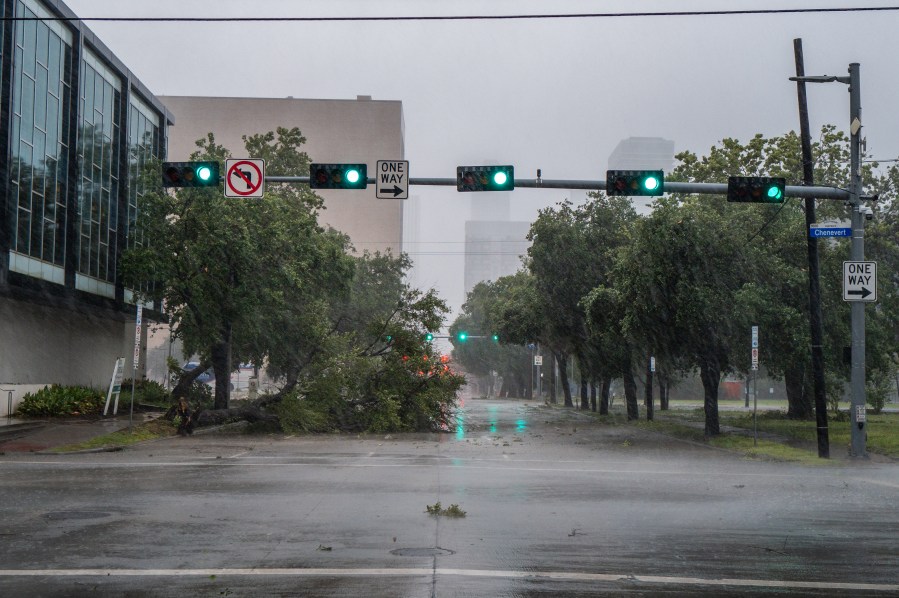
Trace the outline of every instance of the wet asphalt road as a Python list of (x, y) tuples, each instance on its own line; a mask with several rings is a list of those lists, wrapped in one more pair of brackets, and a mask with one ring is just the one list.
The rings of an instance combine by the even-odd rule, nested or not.
[[(631, 428), (599, 425), (587, 415), (520, 401), (470, 399), (462, 410), (459, 427), (444, 434), (349, 437), (207, 436), (167, 439), (116, 453), (58, 456), (11, 454), (0, 456), (0, 596), (334, 596), (373, 597), (730, 595), (899, 596), (899, 464), (870, 463), (811, 467), (748, 461), (738, 456)], [(437, 502), (466, 510), (465, 518), (433, 517), (424, 510)]]

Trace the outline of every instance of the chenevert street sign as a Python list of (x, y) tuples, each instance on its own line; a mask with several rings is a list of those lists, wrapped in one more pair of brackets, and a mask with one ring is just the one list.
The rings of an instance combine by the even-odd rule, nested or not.
[(876, 266), (876, 262), (843, 261), (843, 301), (856, 301), (873, 302), (877, 300)]
[(812, 225), (809, 230), (809, 235), (811, 238), (832, 237), (852, 237), (852, 229), (849, 227), (832, 227)]
[(405, 160), (378, 160), (376, 164), (376, 197), (386, 199), (408, 199), (409, 176), (409, 162)]

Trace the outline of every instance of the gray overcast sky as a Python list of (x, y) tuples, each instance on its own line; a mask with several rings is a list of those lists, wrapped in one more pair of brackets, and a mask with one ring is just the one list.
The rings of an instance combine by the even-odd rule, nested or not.
[[(285, 23), (88, 23), (91, 28), (154, 93), (172, 95), (329, 98), (347, 99), (362, 95), (404, 102), (407, 155), (412, 176), (453, 177), (456, 165), (482, 163), (485, 159), (514, 164), (518, 178), (542, 169), (544, 178), (603, 179), (609, 154), (620, 140), (632, 136), (658, 136), (674, 140), (677, 148), (702, 154), (723, 137), (750, 138), (753, 134), (778, 135), (798, 127), (793, 51), (793, 38), (802, 37), (807, 75), (845, 75), (850, 62), (860, 62), (864, 129), (869, 153), (882, 160), (899, 157), (899, 11), (882, 12), (778, 15), (643, 17), (488, 21)], [(581, 13), (899, 6), (899, 0), (706, 1), (460, 0), (164, 0), (144, 1), (64, 0), (80, 17), (103, 16), (382, 16)], [(412, 190), (422, 198), (422, 225), (431, 244), (424, 251), (460, 252), (469, 200), (448, 189)], [(462, 302), (461, 255), (418, 255), (420, 282), (437, 287), (455, 308)], [(848, 86), (835, 83), (808, 87), (812, 133), (828, 122), (848, 129)], [(514, 218), (531, 219), (537, 207), (565, 198), (565, 192), (517, 190), (513, 194)]]

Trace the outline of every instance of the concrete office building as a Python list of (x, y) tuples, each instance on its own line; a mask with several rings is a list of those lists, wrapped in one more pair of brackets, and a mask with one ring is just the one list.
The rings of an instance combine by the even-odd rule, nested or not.
[(666, 172), (670, 171), (674, 162), (674, 141), (656, 137), (632, 137), (620, 141), (610, 156), (608, 162), (608, 168), (614, 170), (628, 170), (661, 169)]
[[(376, 160), (404, 159), (404, 125), (401, 101), (372, 100), (370, 96), (358, 96), (355, 100), (170, 96), (159, 97), (174, 116), (175, 124), (169, 131), (169, 160), (186, 160), (197, 148), (194, 142), (212, 132), (217, 143), (228, 148), (235, 158), (246, 158), (242, 136), (275, 131), (278, 127), (299, 128), (307, 141), (303, 148), (314, 163), (367, 163), (370, 178), (375, 176)], [(377, 199), (374, 187), (370, 185), (366, 190), (322, 190), (317, 192), (325, 199), (325, 209), (319, 215), (319, 221), (349, 235), (357, 252), (390, 250), (397, 256), (402, 249), (403, 200)]]
[(142, 192), (135, 175), (150, 157), (164, 155), (169, 117), (163, 105), (83, 23), (73, 19), (77, 16), (60, 0), (21, 0), (0, 2), (0, 17), (26, 20), (4, 20), (0, 32), (0, 149), (3, 155), (0, 191), (0, 389), (11, 390), (16, 404), (24, 393), (51, 383), (103, 386), (109, 383), (117, 357), (128, 357), (129, 377), (134, 343), (135, 308), (131, 291), (123, 286), (119, 270), (122, 251), (140, 240), (134, 229), (138, 199)]
[(526, 238), (530, 228), (530, 222), (510, 220), (510, 207), (511, 195), (507, 193), (480, 193), (471, 198), (471, 219), (465, 222), (465, 255), (464, 286), (466, 297), (476, 284), (483, 281), (492, 281), (507, 275), (514, 274), (522, 265), (522, 256), (526, 255), (530, 243)]

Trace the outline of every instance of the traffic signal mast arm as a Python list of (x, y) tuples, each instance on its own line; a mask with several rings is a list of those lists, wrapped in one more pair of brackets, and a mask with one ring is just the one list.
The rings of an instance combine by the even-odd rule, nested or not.
[[(515, 188), (544, 188), (551, 189), (606, 190), (606, 180), (564, 180), (542, 179), (514, 179)], [(784, 197), (810, 198), (841, 200), (849, 200), (848, 190), (831, 187), (809, 186), (788, 186), (784, 190)], [(709, 194), (716, 195), (727, 195), (728, 183), (696, 183), (674, 182), (665, 180), (663, 193)], [(457, 187), (457, 178), (417, 178), (413, 177), (408, 180), (410, 185)], [(271, 183), (309, 183), (309, 177), (283, 176), (267, 176), (264, 180)], [(369, 177), (368, 183), (374, 185), (377, 179)]]

